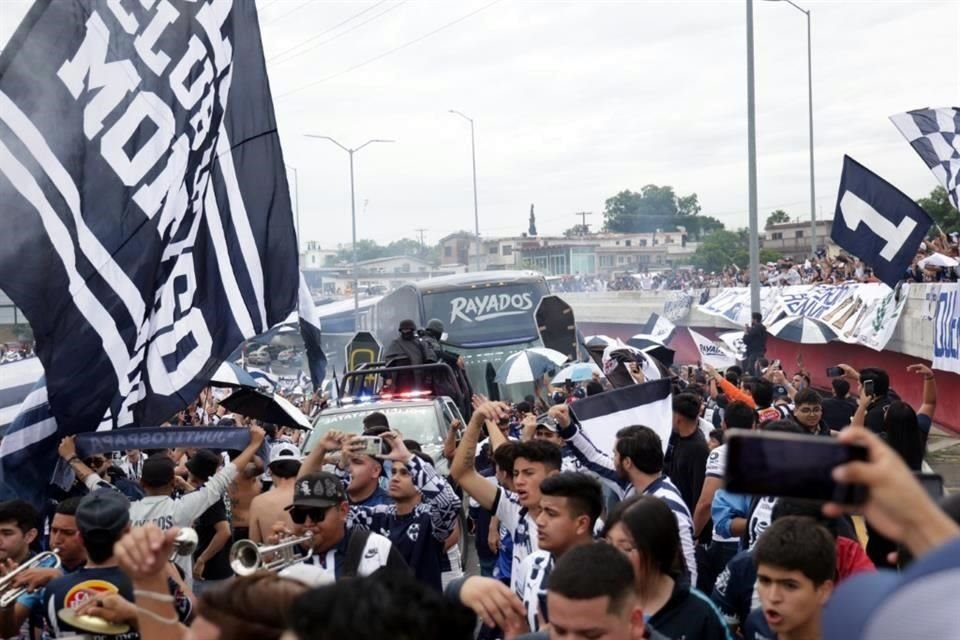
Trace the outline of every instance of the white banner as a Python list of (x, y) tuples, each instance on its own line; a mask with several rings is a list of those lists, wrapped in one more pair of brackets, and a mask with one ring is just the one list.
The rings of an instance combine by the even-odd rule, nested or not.
[(744, 332), (734, 331), (718, 334), (718, 338), (734, 353), (741, 359), (745, 358), (746, 351), (746, 347), (743, 341)]
[(719, 369), (723, 369), (737, 364), (737, 359), (735, 355), (720, 347), (704, 336), (688, 328), (691, 337), (698, 349), (701, 363)]
[[(800, 285), (777, 288), (767, 287), (761, 289), (761, 308), (765, 324), (769, 326), (782, 316), (805, 317), (823, 322), (838, 334), (838, 341), (854, 344), (861, 344), (878, 351), (884, 349), (893, 334), (906, 303), (909, 284), (903, 284), (897, 291), (879, 283), (847, 283), (838, 285)], [(739, 325), (748, 324), (750, 319), (750, 293), (748, 288), (730, 288), (722, 291), (719, 295), (698, 307), (699, 311), (724, 318)]]
[(932, 361), (935, 369), (960, 373), (960, 284), (952, 283), (939, 285), (939, 293), (933, 320), (934, 324), (933, 348)]
[[(743, 287), (725, 288), (716, 296), (710, 299), (704, 304), (698, 305), (697, 310), (710, 315), (723, 317), (739, 327), (745, 327), (751, 323), (751, 304), (749, 288)], [(769, 323), (777, 318), (771, 316), (775, 312), (775, 308), (781, 289), (773, 287), (762, 287), (760, 291), (760, 298), (761, 312), (765, 322)]]

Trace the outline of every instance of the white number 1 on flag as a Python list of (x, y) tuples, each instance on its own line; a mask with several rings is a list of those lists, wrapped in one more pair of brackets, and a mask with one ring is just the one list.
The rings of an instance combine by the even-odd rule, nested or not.
[(856, 231), (862, 221), (871, 232), (886, 240), (886, 244), (879, 255), (888, 262), (892, 261), (903, 247), (918, 222), (908, 216), (904, 216), (899, 225), (895, 225), (869, 204), (850, 191), (846, 191), (841, 199), (840, 206), (846, 226), (852, 231)]

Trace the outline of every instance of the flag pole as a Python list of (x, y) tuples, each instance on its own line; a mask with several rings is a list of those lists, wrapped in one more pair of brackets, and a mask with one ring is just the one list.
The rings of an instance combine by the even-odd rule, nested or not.
[(761, 312), (760, 305), (758, 215), (757, 178), (756, 137), (754, 62), (753, 14), (753, 0), (746, 0), (747, 54), (748, 147), (748, 190), (749, 212), (749, 256), (751, 311), (755, 313)]

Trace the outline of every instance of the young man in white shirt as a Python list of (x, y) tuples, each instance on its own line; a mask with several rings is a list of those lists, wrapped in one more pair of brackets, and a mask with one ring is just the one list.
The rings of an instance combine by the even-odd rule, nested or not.
[[(495, 486), (477, 472), (474, 463), (481, 428), (485, 422), (495, 424), (509, 415), (510, 409), (507, 404), (499, 402), (486, 402), (477, 407), (457, 449), (450, 471), (452, 477), (481, 507), (496, 515), (501, 525), (510, 531), (513, 541), (513, 550), (511, 588), (517, 589), (516, 578), (520, 563), (531, 553), (539, 549), (536, 534), (536, 518), (540, 512), (540, 483), (547, 477), (560, 472), (562, 457), (560, 448), (548, 442), (536, 441), (518, 443), (514, 465), (514, 492)], [(488, 427), (494, 450), (507, 439), (496, 429)]]
[(549, 622), (549, 613), (546, 606), (547, 582), (557, 560), (573, 547), (594, 542), (593, 533), (595, 525), (603, 510), (604, 500), (602, 488), (596, 480), (585, 473), (563, 472), (545, 478), (540, 486), (541, 495), (540, 512), (536, 519), (539, 550), (528, 555), (521, 564), (516, 578), (517, 594), (523, 603), (527, 614), (527, 622), (530, 629), (535, 631)]

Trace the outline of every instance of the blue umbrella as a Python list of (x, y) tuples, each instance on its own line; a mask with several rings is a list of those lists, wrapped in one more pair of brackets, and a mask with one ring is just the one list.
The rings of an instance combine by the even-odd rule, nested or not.
[(257, 382), (249, 373), (239, 366), (225, 360), (214, 373), (210, 380), (209, 384), (213, 386), (230, 387), (242, 387), (257, 388)]
[(566, 360), (566, 356), (550, 349), (539, 348), (521, 351), (510, 356), (501, 364), (496, 373), (495, 382), (502, 384), (511, 384), (536, 381), (541, 379), (548, 371), (555, 369)]
[(592, 380), (594, 373), (602, 375), (602, 371), (598, 365), (592, 363), (575, 363), (567, 366), (559, 372), (553, 379), (553, 383), (557, 384), (568, 381), (573, 382), (580, 382)]

